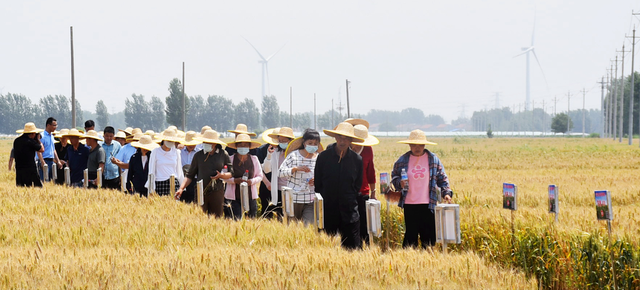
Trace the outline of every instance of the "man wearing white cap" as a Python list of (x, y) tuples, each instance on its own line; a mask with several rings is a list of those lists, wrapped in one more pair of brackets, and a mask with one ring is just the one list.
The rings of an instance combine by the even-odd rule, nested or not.
[(357, 198), (362, 184), (362, 172), (363, 168), (362, 159), (359, 155), (349, 148), (352, 142), (361, 142), (365, 140), (354, 135), (353, 125), (342, 121), (334, 130), (323, 130), (325, 134), (335, 138), (336, 143), (330, 144), (317, 158), (314, 177), (315, 191), (321, 194), (324, 199), (325, 215), (325, 231), (330, 235), (340, 233), (343, 247), (347, 249), (361, 249), (362, 247), (359, 231), (360, 221)]
[(36, 152), (44, 152), (44, 147), (40, 141), (36, 139), (36, 134), (42, 131), (41, 129), (37, 129), (34, 123), (30, 122), (25, 124), (24, 129), (15, 131), (23, 134), (14, 140), (13, 145), (16, 173), (16, 186), (31, 186), (42, 187), (42, 184), (38, 176), (38, 171), (35, 162), (35, 158)]

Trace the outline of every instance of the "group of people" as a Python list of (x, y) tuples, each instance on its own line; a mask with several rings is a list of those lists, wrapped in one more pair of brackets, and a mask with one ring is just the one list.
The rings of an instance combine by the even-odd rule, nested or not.
[[(320, 132), (308, 128), (298, 138), (290, 127), (271, 128), (262, 134), (263, 144), (252, 138), (257, 136), (243, 124), (238, 124), (234, 130), (227, 130), (236, 136), (232, 142), (222, 142), (219, 133), (208, 126), (204, 126), (199, 133), (194, 131), (182, 132), (172, 125), (159, 134), (149, 130), (144, 133), (138, 128), (115, 129), (109, 125), (100, 133), (95, 130), (93, 120), (85, 121), (85, 132), (75, 129), (56, 131), (57, 123), (54, 118), (48, 118), (44, 130), (36, 128), (35, 123), (27, 123), (15, 140), (12, 152), (16, 165), (16, 185), (21, 186), (42, 186), (41, 181), (47, 176), (59, 184), (65, 183), (64, 168), (69, 167), (70, 186), (81, 187), (119, 189), (124, 181), (127, 193), (147, 196), (151, 191), (163, 196), (175, 191), (175, 198), (189, 203), (196, 200), (196, 182), (203, 181), (203, 211), (213, 216), (237, 219), (257, 217), (259, 199), (263, 218), (281, 218), (283, 214), (282, 187), (289, 187), (293, 194), (293, 216), (308, 225), (314, 223), (314, 205), (316, 192), (324, 199), (324, 225), (326, 233), (332, 235), (340, 234), (343, 248), (356, 249), (369, 242), (365, 213), (366, 200), (376, 198), (376, 177), (373, 147), (380, 141), (369, 133), (369, 123), (361, 119), (348, 119), (331, 129), (323, 130), (326, 135), (334, 138), (335, 142), (325, 147), (321, 143)], [(393, 187), (402, 192), (398, 205), (404, 209), (406, 231), (403, 243), (404, 247), (427, 246), (436, 244), (434, 211), (439, 199), (437, 189), (440, 188), (442, 201), (451, 202), (452, 194), (444, 168), (437, 156), (424, 147), (435, 144), (426, 140), (424, 132), (414, 129), (407, 140), (398, 141), (411, 147), (395, 163), (391, 174)], [(243, 211), (241, 186), (244, 182), (248, 187), (248, 212)], [(84, 174), (85, 168), (88, 173), (86, 181)]]

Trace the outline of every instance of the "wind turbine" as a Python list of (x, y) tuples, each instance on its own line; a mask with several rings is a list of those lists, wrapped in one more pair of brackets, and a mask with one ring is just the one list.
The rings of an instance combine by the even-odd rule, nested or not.
[[(545, 82), (547, 84), (546, 77), (539, 61), (535, 52), (534, 40), (535, 38), (535, 15), (534, 18), (534, 23), (532, 35), (531, 40), (531, 45), (527, 47), (523, 47), (522, 50), (523, 52), (513, 57), (515, 58), (526, 53), (526, 92), (525, 111), (529, 111), (529, 105), (531, 101), (530, 94), (530, 53), (532, 53), (542, 73)], [(547, 91), (548, 89), (548, 83), (547, 85)]]
[[(286, 43), (277, 51), (267, 58), (264, 57), (251, 42), (249, 42), (246, 38), (242, 37), (245, 41), (247, 41), (260, 57), (259, 63), (263, 64), (262, 65), (262, 97), (266, 96), (268, 92), (269, 95), (270, 93), (269, 78), (268, 69), (268, 64), (269, 60), (277, 54), (286, 44)], [(265, 91), (265, 77), (266, 79), (266, 83), (267, 91)]]

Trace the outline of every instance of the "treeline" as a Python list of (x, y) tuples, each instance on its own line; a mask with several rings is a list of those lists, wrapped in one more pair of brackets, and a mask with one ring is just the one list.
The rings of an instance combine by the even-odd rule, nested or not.
[[(483, 111), (475, 111), (470, 119), (472, 131), (487, 131), (490, 125), (492, 131), (504, 131), (521, 132), (525, 131), (548, 132), (553, 132), (551, 125), (554, 115), (547, 112), (540, 108), (536, 108), (531, 111), (512, 112), (510, 108), (506, 107), (500, 109), (495, 109)], [(584, 123), (585, 133), (599, 133), (602, 126), (601, 110), (591, 109), (589, 110), (584, 110), (585, 121)], [(569, 132), (576, 132), (581, 133), (583, 128), (583, 109), (569, 111), (572, 126)]]

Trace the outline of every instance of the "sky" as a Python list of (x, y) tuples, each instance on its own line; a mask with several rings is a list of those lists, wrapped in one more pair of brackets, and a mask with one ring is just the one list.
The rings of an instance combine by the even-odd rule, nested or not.
[[(526, 91), (526, 60), (524, 56), (514, 57), (530, 45), (535, 22), (535, 50), (541, 66), (531, 57), (531, 97), (534, 107), (559, 112), (567, 110), (569, 93), (571, 110), (582, 107), (583, 88), (587, 108), (600, 108), (600, 82), (624, 43), (629, 51), (632, 40), (625, 38), (640, 21), (631, 11), (640, 11), (640, 2), (629, 0), (603, 1), (590, 0), (382, 1), (178, 1), (4, 1), (0, 21), (0, 93), (21, 93), (36, 102), (44, 96), (60, 94), (71, 97), (70, 26), (74, 30), (75, 90), (83, 110), (95, 111), (96, 102), (103, 100), (111, 112), (123, 111), (126, 97), (136, 94), (166, 98), (171, 79), (182, 78), (182, 62), (186, 63), (185, 88), (187, 95), (223, 95), (237, 103), (249, 97), (260, 107), (262, 89), (262, 72), (259, 56), (243, 37), (249, 40), (266, 58), (278, 51), (270, 60), (267, 93), (277, 97), (281, 110), (288, 111), (290, 87), (293, 95), (293, 113), (313, 111), (313, 96), (317, 95), (317, 113), (322, 113), (341, 103), (346, 108), (346, 79), (350, 81), (350, 112), (363, 115), (373, 109), (399, 111), (405, 108), (418, 108), (429, 114), (441, 115), (448, 122), (463, 115), (470, 117), (473, 111), (496, 108), (496, 93), (499, 106), (523, 110)], [(625, 75), (630, 74), (631, 56), (625, 53)]]

